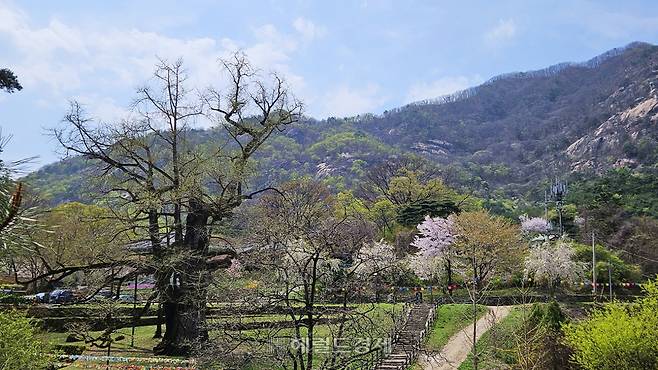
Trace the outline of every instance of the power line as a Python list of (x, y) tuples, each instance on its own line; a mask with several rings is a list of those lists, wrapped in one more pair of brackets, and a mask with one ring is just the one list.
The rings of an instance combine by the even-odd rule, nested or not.
[[(658, 263), (658, 260), (653, 259), (634, 253), (630, 252), (626, 250), (617, 248), (613, 248), (606, 244), (598, 240), (598, 244), (608, 249), (609, 250), (621, 252), (652, 262)], [(592, 239), (594, 239), (595, 235), (595, 231), (592, 231)]]
[(656, 260), (646, 257), (621, 249), (619, 251), (624, 253), (632, 255), (651, 262), (655, 262), (658, 263), (658, 260)]

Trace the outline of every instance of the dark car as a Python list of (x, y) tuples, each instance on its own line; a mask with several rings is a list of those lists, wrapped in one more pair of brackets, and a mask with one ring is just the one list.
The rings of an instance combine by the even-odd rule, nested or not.
[(61, 304), (64, 303), (68, 303), (74, 300), (74, 295), (72, 291), (71, 290), (61, 289), (57, 289), (51, 292), (50, 291), (49, 303), (57, 303)]

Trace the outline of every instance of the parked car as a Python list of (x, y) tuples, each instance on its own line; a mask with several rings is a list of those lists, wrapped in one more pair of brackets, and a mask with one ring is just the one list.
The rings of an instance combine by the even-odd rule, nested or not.
[(133, 303), (134, 301), (134, 295), (124, 294), (122, 294), (117, 297), (117, 301), (121, 302), (122, 303)]
[(114, 298), (114, 293), (108, 289), (103, 289), (99, 291), (92, 297), (92, 300), (98, 301), (99, 300), (103, 300), (110, 299)]
[(74, 295), (73, 291), (65, 289), (57, 289), (49, 293), (50, 294), (49, 299), (49, 303), (59, 303), (59, 304), (72, 302), (74, 299)]
[(48, 303), (49, 301), (50, 296), (50, 292), (42, 292), (35, 294), (35, 302), (40, 303)]

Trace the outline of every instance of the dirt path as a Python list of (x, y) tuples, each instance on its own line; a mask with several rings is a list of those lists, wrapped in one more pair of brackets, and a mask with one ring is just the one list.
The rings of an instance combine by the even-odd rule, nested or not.
[[(440, 370), (457, 369), (460, 365), (467, 357), (470, 351), (472, 343), (472, 323), (450, 338), (448, 342), (439, 353), (431, 355), (425, 354), (421, 354), (418, 361), (424, 370)], [(512, 306), (488, 306), (489, 312), (479, 319), (476, 324), (477, 330), (476, 341), (488, 330), (492, 327), (494, 323), (497, 323), (510, 313)]]

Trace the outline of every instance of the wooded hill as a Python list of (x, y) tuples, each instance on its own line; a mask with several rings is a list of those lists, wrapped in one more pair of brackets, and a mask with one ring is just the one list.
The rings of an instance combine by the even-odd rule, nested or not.
[[(323, 120), (306, 118), (304, 122), (269, 140), (258, 154), (253, 179), (257, 183), (275, 184), (285, 180), (306, 175), (324, 178), (334, 189), (356, 188), (368, 169), (390, 157), (411, 154), (423, 156), (438, 166), (445, 181), (450, 185), (486, 197), (543, 197), (542, 187), (555, 176), (574, 172), (580, 179), (621, 166), (651, 172), (658, 161), (658, 47), (644, 43), (633, 43), (622, 48), (614, 49), (583, 63), (564, 63), (536, 71), (512, 73), (495, 77), (481, 85), (449, 96), (412, 104), (376, 115), (366, 114), (348, 118), (330, 118)], [(90, 167), (83, 158), (70, 158), (46, 166), (26, 177), (26, 181), (51, 205), (69, 201), (89, 201), (93, 188), (85, 185)], [(223, 133), (221, 129), (190, 131), (187, 139), (208, 150)]]

